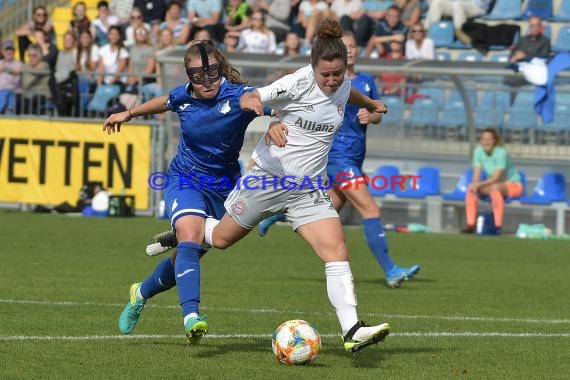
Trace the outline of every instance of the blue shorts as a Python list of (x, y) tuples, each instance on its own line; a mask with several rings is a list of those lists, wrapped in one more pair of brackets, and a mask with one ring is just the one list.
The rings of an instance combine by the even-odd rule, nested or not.
[(327, 164), (327, 174), (331, 179), (333, 185), (342, 187), (344, 182), (353, 181), (357, 177), (363, 176), (361, 168), (362, 164), (350, 159), (337, 159), (333, 160), (329, 160)]
[(172, 226), (174, 226), (177, 220), (182, 216), (191, 215), (200, 216), (204, 218), (209, 217), (213, 217), (217, 219), (221, 219), (225, 213), (224, 202), (227, 197), (227, 193), (220, 193), (206, 188), (202, 189), (197, 186), (192, 187), (187, 182), (180, 183), (178, 174), (173, 175), (169, 173), (168, 178), (169, 180), (168, 185), (164, 192), (165, 203), (167, 214)]

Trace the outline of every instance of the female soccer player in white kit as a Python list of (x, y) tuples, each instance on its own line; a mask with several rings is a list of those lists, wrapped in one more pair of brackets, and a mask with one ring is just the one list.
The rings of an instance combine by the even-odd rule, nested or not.
[[(226, 213), (221, 221), (206, 219), (206, 242), (218, 248), (227, 248), (242, 238), (266, 217), (283, 212), (295, 230), (313, 249), (325, 264), (326, 283), (329, 299), (336, 311), (344, 337), (344, 348), (348, 351), (357, 351), (369, 345), (379, 343), (389, 334), (390, 326), (386, 323), (369, 326), (358, 320), (353, 278), (348, 259), (348, 253), (340, 220), (327, 193), (319, 184), (323, 184), (326, 174), (327, 156), (335, 135), (341, 126), (347, 101), (373, 112), (386, 113), (386, 106), (381, 102), (367, 97), (351, 87), (351, 80), (346, 76), (347, 60), (347, 50), (341, 39), (342, 31), (338, 22), (326, 19), (319, 24), (318, 37), (311, 51), (311, 64), (278, 80), (272, 84), (242, 96), (240, 102), (241, 108), (263, 114), (263, 103), (278, 111), (281, 122), (288, 127), (287, 146), (266, 145), (264, 138), (257, 144), (252, 158), (256, 163), (231, 193), (225, 203)], [(299, 186), (310, 182), (314, 186)]]

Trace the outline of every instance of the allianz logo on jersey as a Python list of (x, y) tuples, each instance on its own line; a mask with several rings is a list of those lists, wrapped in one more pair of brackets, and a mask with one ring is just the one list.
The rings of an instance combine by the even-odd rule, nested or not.
[(335, 124), (331, 123), (318, 123), (314, 121), (305, 119), (301, 118), (303, 117), (298, 117), (294, 124), (299, 127), (309, 131), (324, 132), (334, 132), (336, 128)]

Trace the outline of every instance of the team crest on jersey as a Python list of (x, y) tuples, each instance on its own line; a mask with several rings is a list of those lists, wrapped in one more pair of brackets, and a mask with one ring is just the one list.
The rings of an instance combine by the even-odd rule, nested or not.
[(344, 105), (341, 104), (337, 104), (337, 109), (338, 113), (340, 116), (344, 116)]
[(309, 106), (305, 106), (303, 109), (304, 111), (309, 112), (314, 112), (314, 108), (313, 105), (307, 105)]
[(365, 83), (364, 86), (364, 90), (368, 93), (370, 93), (371, 89), (369, 84), (367, 83)]
[(271, 93), (271, 100), (275, 101), (276, 100), (280, 97), (281, 97), (287, 93), (287, 90), (283, 87), (277, 87), (273, 89)]
[(231, 109), (231, 108), (229, 104), (229, 100), (226, 100), (226, 101), (222, 103), (218, 103), (218, 111), (223, 114), (227, 114)]
[(239, 199), (232, 205), (232, 209), (235, 215), (244, 215), (247, 210), (247, 206), (244, 200)]

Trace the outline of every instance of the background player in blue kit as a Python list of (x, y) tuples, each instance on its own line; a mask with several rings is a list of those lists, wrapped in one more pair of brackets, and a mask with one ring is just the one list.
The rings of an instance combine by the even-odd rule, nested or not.
[[(362, 183), (358, 186), (354, 185), (355, 178), (363, 176), (362, 167), (366, 152), (366, 137), (367, 123), (379, 123), (381, 119), (381, 113), (372, 113), (365, 109), (347, 103), (342, 126), (336, 135), (328, 155), (327, 173), (333, 180), (333, 187), (328, 191), (338, 212), (348, 200), (363, 218), (364, 232), (367, 243), (374, 256), (386, 274), (386, 279), (389, 286), (394, 288), (399, 287), (402, 281), (413, 277), (420, 269), (419, 265), (408, 267), (400, 267), (394, 264), (388, 253), (388, 245), (382, 223), (380, 209), (372, 197), (366, 185)], [(346, 73), (350, 77), (352, 86), (372, 99), (379, 99), (377, 88), (371, 75), (355, 71), (355, 63), (358, 56), (358, 48), (352, 32), (344, 32), (342, 39), (347, 48), (348, 62)], [(259, 235), (264, 236), (271, 225), (284, 219), (283, 214), (277, 214), (259, 223)], [(346, 173), (341, 182), (336, 181), (338, 173)], [(348, 185), (347, 181), (353, 182)]]
[[(168, 184), (164, 194), (170, 221), (176, 232), (178, 243), (176, 253), (159, 263), (152, 274), (141, 283), (134, 283), (130, 289), (130, 299), (119, 318), (119, 328), (122, 333), (128, 334), (134, 329), (144, 307), (146, 300), (177, 285), (187, 339), (190, 344), (197, 344), (208, 329), (206, 317), (199, 315), (200, 289), (200, 266), (201, 244), (204, 239), (204, 218), (211, 217), (221, 219), (225, 212), (224, 202), (240, 174), (239, 155), (247, 126), (257, 115), (253, 112), (245, 112), (240, 109), (239, 98), (246, 92), (253, 91), (211, 41), (194, 41), (185, 54), (184, 63), (190, 83), (174, 88), (168, 96), (158, 97), (124, 112), (112, 115), (105, 121), (103, 129), (110, 133), (120, 130), (121, 123), (130, 121), (134, 117), (159, 113), (170, 110), (177, 113), (180, 119), (180, 140), (177, 153), (168, 170)], [(207, 178), (209, 186), (204, 186), (200, 179)]]

